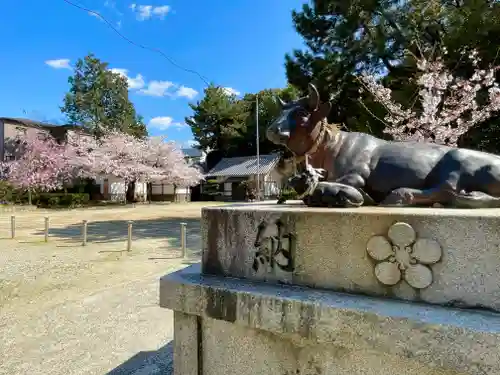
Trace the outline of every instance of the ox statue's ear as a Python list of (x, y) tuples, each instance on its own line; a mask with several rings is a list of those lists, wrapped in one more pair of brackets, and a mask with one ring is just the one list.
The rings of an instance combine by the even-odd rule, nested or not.
[(310, 83), (309, 82), (308, 89), (309, 93), (308, 98), (308, 102), (309, 108), (312, 112), (317, 110), (319, 106), (320, 101), (320, 97), (317, 89), (314, 84)]
[(286, 102), (283, 100), (278, 96), (276, 96), (276, 101), (278, 104), (282, 109), (286, 106)]

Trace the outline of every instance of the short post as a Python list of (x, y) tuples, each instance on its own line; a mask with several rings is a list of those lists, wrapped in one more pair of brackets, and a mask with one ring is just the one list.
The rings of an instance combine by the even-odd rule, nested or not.
[(82, 225), (82, 246), (86, 246), (87, 244), (87, 227), (88, 222), (87, 220), (83, 220)]
[(181, 223), (181, 243), (182, 257), (185, 258), (187, 257), (186, 240), (186, 231), (187, 223)]
[(46, 242), (48, 242), (49, 234), (49, 217), (45, 217), (45, 223), (44, 240)]
[(14, 239), (15, 237), (16, 224), (15, 217), (13, 214), (11, 217), (11, 238)]
[(127, 247), (127, 251), (131, 251), (132, 241), (132, 225), (133, 221), (128, 221), (128, 230)]

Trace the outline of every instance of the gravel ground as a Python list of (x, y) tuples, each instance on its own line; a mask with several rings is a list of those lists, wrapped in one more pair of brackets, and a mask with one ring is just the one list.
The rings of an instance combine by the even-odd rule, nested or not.
[[(16, 212), (16, 239), (10, 239), (10, 213), (0, 214), (0, 359), (0, 374), (49, 374), (53, 375), (92, 374), (132, 374), (136, 375), (170, 374), (172, 369), (171, 351), (173, 335), (172, 312), (158, 307), (158, 280), (160, 276), (184, 267), (198, 259), (201, 239), (199, 220), (202, 204), (187, 204), (157, 205), (121, 208), (48, 212)], [(189, 261), (181, 258), (179, 235), (181, 222), (187, 222), (188, 235)], [(126, 252), (127, 220), (133, 220), (133, 234), (132, 251)], [(88, 245), (81, 246), (81, 220), (88, 220)], [(43, 227), (46, 214), (50, 217), (49, 242), (44, 242)]]

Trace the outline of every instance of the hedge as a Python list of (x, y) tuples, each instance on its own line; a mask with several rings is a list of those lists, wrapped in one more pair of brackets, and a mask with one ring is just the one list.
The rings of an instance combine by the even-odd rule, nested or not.
[(89, 203), (90, 198), (89, 194), (85, 193), (40, 193), (33, 202), (39, 207), (45, 208), (49, 208), (68, 207), (66, 208), (80, 207), (85, 205)]
[[(4, 180), (0, 180), (0, 202), (7, 204), (29, 204), (29, 196), (27, 191), (15, 188), (8, 182)], [(37, 196), (35, 193), (32, 193), (32, 202), (34, 202)]]
[(293, 188), (283, 188), (278, 198), (278, 203), (284, 203), (288, 200), (295, 200), (298, 198), (298, 194), (296, 192)]

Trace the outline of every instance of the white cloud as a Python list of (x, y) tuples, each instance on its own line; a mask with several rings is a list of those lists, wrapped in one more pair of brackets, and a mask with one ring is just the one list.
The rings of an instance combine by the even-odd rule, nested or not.
[(176, 95), (180, 97), (185, 97), (189, 99), (192, 99), (198, 95), (198, 91), (195, 90), (189, 87), (188, 87), (181, 85), (178, 90), (177, 89)]
[(147, 88), (139, 90), (140, 93), (144, 95), (159, 97), (164, 97), (162, 96), (170, 95), (170, 93), (167, 93), (167, 90), (172, 87), (175, 86), (173, 82), (167, 81), (159, 81), (153, 80), (148, 83)]
[[(123, 14), (117, 7), (116, 1), (114, 0), (106, 0), (103, 4), (107, 14), (112, 14), (114, 19), (115, 20), (111, 20), (109, 17), (107, 18), (108, 22), (112, 22), (114, 23), (116, 28), (119, 29), (122, 27), (122, 20)], [(104, 22), (106, 22), (103, 18), (89, 12), (90, 15), (94, 16)]]
[(158, 6), (153, 8), (153, 14), (158, 16), (160, 19), (164, 19), (164, 17), (170, 12), (170, 8), (168, 5), (164, 5), (162, 6)]
[[(94, 11), (90, 12), (89, 10), (88, 14), (93, 17), (94, 17), (102, 22), (106, 22), (103, 17), (99, 12)], [(117, 29), (121, 29), (122, 25), (122, 20), (118, 20), (117, 22), (116, 20), (115, 27)], [(115, 13), (116, 11), (118, 15), (120, 18), (122, 15), (122, 14), (118, 12), (115, 9)], [(108, 20), (108, 22), (113, 22), (109, 20)]]
[(110, 71), (112, 71), (114, 73), (120, 74), (122, 76), (127, 77), (128, 70), (127, 69), (119, 68), (111, 68)]
[(160, 116), (156, 117), (153, 117), (149, 122), (149, 126), (159, 130), (165, 130), (172, 127), (179, 128), (187, 126), (186, 124), (178, 122), (174, 122), (173, 118), (169, 116)]
[(103, 20), (101, 16), (97, 13), (99, 12), (93, 11), (92, 12), (88, 12), (89, 15), (93, 17), (97, 18), (102, 21)]
[(178, 149), (184, 149), (195, 148), (193, 147), (200, 145), (194, 140), (188, 140), (186, 141), (174, 141), (175, 144)]
[(159, 97), (163, 97), (167, 96), (174, 97), (184, 97), (190, 99), (195, 97), (200, 93), (192, 88), (182, 85), (178, 85), (170, 81), (154, 80), (147, 82), (142, 74), (138, 74), (134, 77), (130, 76), (128, 69), (120, 68), (112, 68), (109, 70), (126, 78), (128, 83), (129, 89), (146, 96)]
[(130, 9), (137, 14), (136, 16), (139, 21), (148, 20), (155, 17), (159, 19), (163, 20), (170, 11), (170, 6), (166, 5), (159, 6), (147, 5), (138, 5), (134, 3), (130, 5)]
[(115, 73), (119, 74), (127, 79), (127, 81), (129, 89), (133, 90), (137, 90), (142, 88), (145, 86), (145, 82), (144, 77), (140, 74), (138, 74), (134, 77), (136, 78), (128, 76), (128, 71), (127, 69), (117, 68), (112, 68), (111, 71)]
[(242, 93), (231, 87), (224, 87), (223, 89), (227, 95), (233, 95), (238, 96)]
[(58, 69), (71, 69), (70, 63), (70, 59), (54, 59), (52, 60), (47, 60), (46, 59), (45, 64), (53, 68)]
[(185, 141), (184, 144), (186, 146), (183, 146), (189, 148), (197, 146), (200, 144), (196, 141), (194, 140), (187, 140), (189, 141)]

